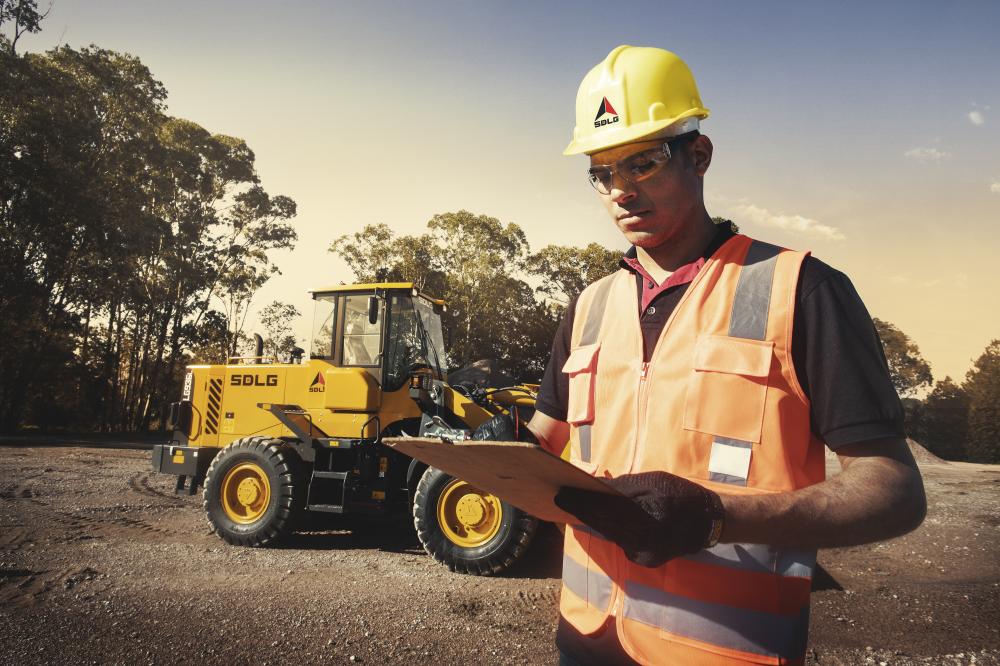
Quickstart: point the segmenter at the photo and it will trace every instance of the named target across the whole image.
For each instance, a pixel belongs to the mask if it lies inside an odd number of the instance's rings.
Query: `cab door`
[[[384,350],[385,312],[385,298],[375,298],[375,308],[371,308],[373,292],[343,294],[338,300],[338,322],[334,345],[334,366],[325,372],[326,389],[324,402],[328,413],[323,416],[324,429],[330,436],[356,438],[360,437],[369,438],[377,436],[378,432],[376,416],[381,405],[382,393],[382,363]]]

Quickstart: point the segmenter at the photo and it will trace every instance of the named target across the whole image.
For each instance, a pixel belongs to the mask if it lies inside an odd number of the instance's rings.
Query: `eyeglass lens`
[[[623,159],[613,166],[600,165],[591,167],[588,174],[589,181],[601,194],[608,194],[612,190],[614,173],[618,172],[623,179],[633,183],[646,179],[658,171],[670,158],[670,149],[666,143],[658,147],[640,152]]]

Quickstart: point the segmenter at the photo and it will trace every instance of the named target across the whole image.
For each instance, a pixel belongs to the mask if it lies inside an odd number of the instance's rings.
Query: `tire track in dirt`
[[[47,496],[30,482],[34,479],[46,476],[45,472],[25,476],[16,482],[0,486],[0,501],[21,504],[16,511],[22,519],[22,525],[54,525],[59,527],[57,542],[70,543],[118,536],[122,534],[172,535],[187,534],[189,530],[167,527],[149,519],[150,514],[157,516],[193,506],[198,499],[175,495],[157,487],[148,472],[135,472],[126,480],[129,494],[146,500],[141,503],[125,503],[107,506],[69,508],[56,506],[40,499]],[[8,551],[20,550],[32,537],[27,529],[8,530],[0,530],[0,547]]]
[[[69,591],[83,584],[88,584],[108,577],[90,567],[76,568],[35,571],[24,569],[0,569],[0,604],[13,607],[22,607],[36,604],[43,600],[53,592],[61,590]],[[105,591],[110,585],[104,584],[98,589],[93,589],[87,596]]]
[[[517,599],[520,604],[529,608],[535,608],[539,603],[546,604],[553,604],[558,605],[559,601],[559,590],[543,589],[544,590],[527,592],[518,590]]]
[[[24,543],[28,541],[28,531],[22,526],[19,525],[15,526],[5,526],[0,533],[0,549],[7,550],[16,550]]]
[[[172,492],[168,492],[154,487],[151,483],[152,473],[140,473],[132,474],[127,481],[128,485],[131,490],[140,495],[157,499],[165,502],[165,505],[172,507],[182,507],[190,505],[190,502]]]
[[[36,498],[46,495],[28,482],[41,477],[46,476],[44,472],[25,477],[18,483],[8,484],[4,484],[0,490],[0,500],[5,500],[12,501],[27,499],[39,504],[45,505],[46,503]]]
[[[72,529],[83,530],[84,533],[71,540],[82,540],[90,538],[104,538],[116,536],[123,532],[135,532],[151,535],[170,535],[183,534],[181,530],[156,525],[144,519],[122,514],[137,511],[147,511],[152,507],[131,505],[121,505],[109,507],[94,507],[76,510],[68,514],[57,514],[56,521],[64,523]]]

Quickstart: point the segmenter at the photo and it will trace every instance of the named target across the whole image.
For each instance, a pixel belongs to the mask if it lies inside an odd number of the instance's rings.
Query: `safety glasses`
[[[668,163],[672,156],[671,145],[675,145],[680,141],[696,134],[692,132],[671,139],[656,147],[633,154],[613,164],[601,165],[592,165],[588,171],[588,179],[592,186],[600,193],[606,195],[610,193],[613,186],[614,174],[618,173],[625,181],[635,184],[651,177],[660,171]]]

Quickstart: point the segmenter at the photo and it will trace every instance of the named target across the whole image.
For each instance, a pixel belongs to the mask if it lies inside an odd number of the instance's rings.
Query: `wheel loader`
[[[536,532],[538,520],[492,495],[382,445],[382,437],[406,435],[461,439],[491,416],[511,410],[533,410],[536,385],[491,388],[447,383],[441,316],[446,303],[421,293],[412,283],[348,284],[310,292],[315,302],[309,359],[303,360],[304,350],[294,349],[289,363],[264,355],[259,335],[255,356],[230,358],[226,364],[188,366],[180,400],[171,405],[167,428],[173,430],[172,442],[153,447],[152,469],[177,476],[176,492],[203,490],[203,506],[212,529],[229,544],[256,547],[274,544],[290,533],[308,513],[341,514],[362,522],[383,514],[411,512],[417,536],[427,552],[454,571],[480,575],[499,574],[524,555]]]

